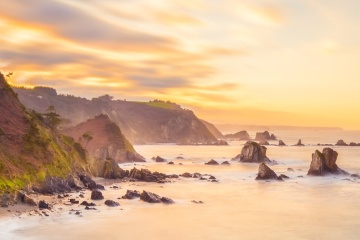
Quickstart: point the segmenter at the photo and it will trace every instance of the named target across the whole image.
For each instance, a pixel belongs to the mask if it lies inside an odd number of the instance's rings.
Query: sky
[[[0,70],[4,73],[13,72],[14,76],[9,81],[15,85],[55,87],[59,93],[86,97],[90,98],[108,94],[118,99],[137,101],[148,101],[154,99],[170,100],[194,111],[199,117],[215,123],[339,127],[347,129],[360,129],[360,13],[360,0],[225,0],[54,0],[0,1]]]

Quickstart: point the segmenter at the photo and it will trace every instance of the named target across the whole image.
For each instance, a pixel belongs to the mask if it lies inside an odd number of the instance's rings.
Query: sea
[[[174,144],[136,145],[135,149],[147,159],[147,163],[127,164],[120,164],[123,169],[143,168],[168,174],[181,174],[185,172],[215,175],[219,182],[202,181],[196,178],[180,178],[166,184],[138,182],[117,183],[118,189],[108,188],[103,193],[106,199],[111,199],[120,202],[120,207],[111,208],[104,205],[102,201],[98,202],[97,210],[85,211],[82,206],[56,206],[63,209],[46,217],[22,215],[21,218],[12,216],[0,218],[0,239],[165,239],[179,240],[186,239],[300,239],[360,239],[360,180],[349,176],[332,175],[321,177],[307,176],[312,154],[317,149],[321,151],[323,147],[316,144],[335,144],[340,138],[347,142],[360,142],[360,132],[339,130],[281,130],[271,132],[288,145],[283,147],[276,146],[277,141],[270,141],[271,146],[267,146],[267,156],[272,160],[276,160],[278,164],[269,166],[278,174],[285,174],[290,178],[283,181],[255,181],[259,164],[242,163],[230,160],[240,153],[245,141],[229,141],[229,146],[182,146]],[[332,146],[338,153],[337,165],[351,174],[360,174],[360,147],[340,146]],[[126,193],[127,189],[152,192],[172,199],[176,202],[170,205],[160,204],[150,204],[137,199],[133,200],[117,199]],[[176,164],[156,163],[150,159],[155,156],[160,156]],[[221,162],[229,161],[231,165],[204,165],[211,159]],[[80,215],[71,214],[71,209],[82,210]],[[305,147],[294,146],[300,138]],[[251,137],[255,137],[255,132],[250,132]],[[194,203],[193,199],[204,203]],[[287,171],[290,167],[295,171]]]

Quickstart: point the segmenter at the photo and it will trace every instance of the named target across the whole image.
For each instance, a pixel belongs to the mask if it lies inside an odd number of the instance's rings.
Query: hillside
[[[36,190],[48,192],[46,191],[60,190],[66,188],[74,182],[72,177],[75,172],[85,172],[86,156],[84,149],[72,139],[57,133],[51,129],[51,126],[44,124],[49,122],[44,116],[35,112],[28,112],[18,99],[17,96],[7,83],[3,75],[0,72],[0,192],[13,190],[25,187],[29,184]]]
[[[201,120],[198,119],[192,111],[184,109],[173,103],[156,100],[148,102],[133,102],[118,100],[113,100],[112,96],[106,95],[90,100],[83,98],[58,94],[54,89],[42,87],[35,87],[34,89],[18,88],[14,89],[19,96],[20,101],[24,103],[26,107],[39,112],[44,112],[50,105],[54,106],[58,113],[63,117],[71,120],[73,126],[101,114],[105,114],[109,116],[111,120],[119,126],[122,132],[130,142],[137,144],[158,143],[168,143],[172,142],[179,143],[206,143],[216,141],[216,138],[204,124]]]
[[[102,114],[95,117],[68,129],[63,130],[62,133],[79,141],[82,145],[89,153],[90,157],[105,159],[110,158],[114,160],[118,163],[131,162],[144,162],[145,160],[142,156],[137,153],[129,141],[125,137],[117,125],[109,119],[107,115]]]

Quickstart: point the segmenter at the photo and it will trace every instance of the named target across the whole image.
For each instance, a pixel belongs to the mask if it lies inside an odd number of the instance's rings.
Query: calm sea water
[[[138,200],[119,200],[121,208],[98,207],[99,211],[82,212],[83,217],[71,215],[66,211],[47,217],[31,217],[4,219],[0,221],[0,239],[172,239],[348,239],[360,239],[360,181],[342,176],[310,177],[306,176],[311,160],[311,154],[317,149],[321,150],[317,143],[334,143],[338,140],[360,142],[360,132],[348,131],[275,131],[274,133],[288,145],[294,145],[300,137],[306,146],[302,147],[286,146],[287,147],[269,146],[267,154],[270,159],[277,160],[279,164],[271,167],[275,172],[287,174],[291,178],[283,182],[255,181],[258,165],[254,164],[244,164],[232,161],[230,166],[208,166],[203,164],[211,159],[221,162],[230,159],[240,153],[243,142],[236,141],[230,142],[230,146],[199,146],[153,145],[135,146],[136,150],[148,159],[148,163],[137,166],[166,173],[174,173],[195,172],[212,174],[219,179],[220,183],[212,183],[195,179],[181,179],[169,184],[145,183],[123,183],[118,185],[123,189],[104,191],[105,198],[114,200],[125,193],[127,189],[146,190],[171,198],[177,203],[172,205],[148,204]],[[349,173],[360,173],[360,147],[333,147],[339,154],[337,164]],[[150,158],[157,155],[173,161],[175,165],[151,162]],[[190,200],[202,200],[205,204],[194,204]],[[123,168],[129,169],[134,166],[124,163]],[[294,172],[287,172],[288,167],[294,168]],[[176,160],[177,156],[182,156],[184,160]]]

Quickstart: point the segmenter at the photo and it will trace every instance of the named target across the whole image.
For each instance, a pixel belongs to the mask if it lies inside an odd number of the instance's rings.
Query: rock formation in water
[[[98,177],[102,177],[108,179],[112,179],[123,178],[128,176],[128,171],[122,170],[119,166],[114,160],[109,158],[107,159],[95,158],[93,158],[89,160],[89,170],[92,174],[93,176]]]
[[[301,140],[300,138],[295,146],[304,146],[304,143],[303,145]]]
[[[267,148],[255,142],[249,141],[243,146],[243,147],[240,154],[236,157],[232,159],[235,160],[239,160],[242,162],[258,163],[265,162],[272,162],[267,158],[266,153]]]
[[[153,157],[152,160],[154,160],[156,162],[167,162],[167,160],[159,156],[155,157]]]
[[[213,159],[212,159],[208,162],[204,164],[206,165],[219,165],[219,163]]]
[[[28,186],[40,192],[49,193],[64,191],[68,191],[75,187],[79,182],[77,173],[86,173],[86,169],[87,159],[85,150],[71,138],[59,134],[56,129],[58,121],[58,116],[52,107],[46,114],[40,114],[33,111],[27,111],[18,99],[16,94],[7,83],[3,75],[0,72],[0,181],[0,192],[8,191],[11,192]]]
[[[286,144],[281,140],[279,140],[279,144],[277,145],[282,146],[286,146]]]
[[[256,135],[255,140],[257,141],[272,140],[277,140],[276,136],[273,134],[269,135],[271,134],[267,131],[263,131],[265,132],[257,132]]]
[[[258,171],[258,176],[257,174],[256,180],[263,180],[278,179],[278,177],[276,173],[272,170],[264,163],[260,163]],[[281,180],[280,178],[279,180]]]
[[[337,166],[336,161],[338,156],[337,152],[330,148],[324,148],[322,152],[322,154],[320,151],[316,150],[312,155],[312,160],[310,165],[310,169],[308,171],[308,175],[320,176],[328,174],[346,174],[346,172],[341,169]]]
[[[84,148],[89,152],[90,157],[98,159],[113,159],[116,163],[133,162],[145,162],[144,158],[136,152],[132,145],[125,137],[116,123],[112,122],[107,115],[102,114],[92,119],[90,119],[73,127],[62,130],[62,133],[79,141]]]
[[[245,140],[250,140],[250,136],[247,131],[243,130],[245,131],[240,131],[236,133],[232,134],[228,134],[224,135],[225,138],[230,139]]]
[[[35,87],[34,89],[16,88],[15,90],[18,94],[21,101],[26,107],[37,111],[42,112],[52,104],[62,117],[70,120],[73,125],[83,122],[100,114],[105,114],[109,116],[111,120],[116,123],[129,141],[136,144],[157,143],[184,143],[188,144],[213,142],[217,140],[214,134],[221,136],[214,125],[205,123],[196,117],[192,111],[185,109],[175,103],[156,100],[148,102],[134,102],[123,100],[114,100],[112,96],[106,95],[90,100],[74,96],[57,94],[55,89],[43,87]]]
[[[270,145],[268,141],[264,140],[262,140],[258,142],[260,143],[258,144],[263,145]]]
[[[334,145],[339,146],[347,146],[349,145],[342,140],[338,140],[336,144]]]

